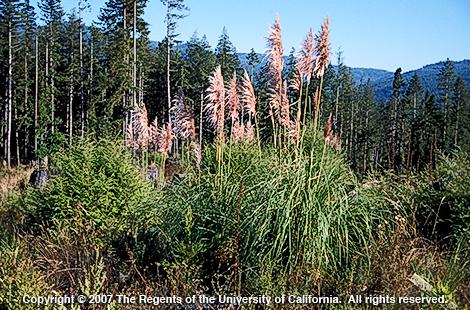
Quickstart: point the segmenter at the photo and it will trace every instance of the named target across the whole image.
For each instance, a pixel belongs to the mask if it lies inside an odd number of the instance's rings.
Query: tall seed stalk
[[[218,171],[221,175],[224,142],[225,105],[225,87],[220,65],[218,65],[209,80],[210,85],[207,90],[205,110],[207,114],[209,125],[216,129],[216,149],[217,147],[216,157],[218,164]]]
[[[315,111],[314,122],[314,129],[318,131],[318,122],[321,100],[321,96],[323,84],[323,78],[325,70],[329,63],[330,63],[331,49],[329,38],[329,19],[330,18],[326,17],[322,25],[320,34],[316,35],[315,39],[316,43],[315,52],[316,53],[315,68],[314,70],[316,74],[317,78],[320,78],[320,85],[318,91],[318,101],[316,105]]]
[[[278,137],[278,127],[276,123],[280,123],[280,108],[282,100],[282,82],[283,60],[283,55],[282,36],[279,15],[276,19],[274,24],[270,27],[267,38],[268,42],[267,46],[268,48],[267,55],[268,59],[269,73],[271,79],[269,92],[270,114],[273,129],[273,141],[276,148]],[[277,117],[277,122],[275,120]]]

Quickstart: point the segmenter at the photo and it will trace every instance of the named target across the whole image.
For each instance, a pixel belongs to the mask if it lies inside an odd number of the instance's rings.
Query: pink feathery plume
[[[281,124],[281,115],[282,93],[282,84],[278,83],[275,84],[269,87],[268,91],[269,109],[269,113],[270,117],[278,118],[277,119],[279,124],[280,122]]]
[[[237,121],[239,119],[240,105],[240,101],[238,93],[237,84],[237,79],[236,72],[234,71],[232,79],[230,81],[229,86],[227,92],[227,103],[229,114],[233,123]]]
[[[314,98],[314,107],[315,113],[317,113],[319,108],[319,88],[317,87],[315,91]]]
[[[149,146],[154,150],[156,150],[158,147],[158,122],[156,116],[154,120],[150,125],[149,128]]]
[[[173,134],[171,124],[166,124],[160,129],[159,134],[159,145],[158,152],[167,157],[172,147],[173,139]]]
[[[136,124],[134,126],[135,132],[137,135],[137,141],[141,149],[146,149],[148,146],[149,138],[149,134],[148,119],[147,110],[145,104],[144,104],[139,108],[137,112]]]
[[[255,139],[255,132],[254,127],[251,122],[252,121],[248,121],[248,122],[245,128],[245,139],[249,142],[253,142]]]
[[[144,150],[148,147],[149,137],[149,133],[148,120],[147,109],[144,103],[142,106],[130,111],[130,121],[127,127],[126,138],[126,144],[135,150],[140,149]]]
[[[290,130],[289,131],[289,135],[293,140],[296,143],[296,145],[299,140],[299,127],[297,121],[298,120],[292,120],[294,121],[290,121],[289,126]]]
[[[290,80],[290,84],[289,86],[291,89],[299,91],[302,83],[302,75],[299,69],[297,67],[296,69],[296,73],[294,78]]]
[[[247,112],[254,116],[256,115],[256,97],[255,95],[253,86],[248,74],[246,70],[244,70],[244,73],[242,87],[242,101]]]
[[[268,43],[267,46],[268,48],[267,53],[269,73],[271,78],[268,95],[270,108],[269,113],[272,118],[277,117],[279,123],[281,122],[280,117],[281,98],[282,78],[283,64],[284,66],[283,57],[282,36],[281,31],[280,20],[277,16],[275,23],[270,27],[267,39]]]
[[[234,123],[232,131],[232,140],[236,142],[239,141],[241,141],[244,137],[244,126],[241,124],[240,124],[238,120]]]
[[[189,139],[190,141],[194,141],[196,136],[194,114],[191,108],[187,105],[185,101],[185,97],[182,89],[179,89],[178,93],[175,99],[173,99],[173,105],[172,122],[174,125],[174,132],[178,135],[183,139]]]
[[[223,78],[220,65],[217,66],[213,75],[209,78],[210,85],[207,90],[207,94],[205,98],[206,102],[204,109],[207,115],[208,122],[212,127],[216,129],[218,139],[223,142],[224,138],[225,107],[225,90]]]
[[[267,53],[268,60],[270,72],[272,76],[278,77],[282,74],[283,66],[283,55],[282,36],[279,16],[277,16],[274,24],[270,28],[268,32],[268,36],[267,38],[268,42],[267,47],[268,48]]]
[[[306,78],[308,84],[310,84],[311,77],[313,73],[314,65],[314,56],[315,50],[314,35],[312,29],[310,28],[299,52],[297,59],[297,67],[300,72],[302,77]]]
[[[336,149],[338,150],[340,147],[340,141],[338,135],[334,134],[333,128],[333,124],[332,115],[330,112],[330,114],[324,128],[324,135],[325,143],[330,145]]]
[[[315,36],[316,46],[315,51],[316,57],[315,66],[314,70],[317,77],[322,77],[324,74],[326,68],[330,62],[331,48],[329,37],[329,19],[330,18],[326,17],[322,25],[320,34]]]

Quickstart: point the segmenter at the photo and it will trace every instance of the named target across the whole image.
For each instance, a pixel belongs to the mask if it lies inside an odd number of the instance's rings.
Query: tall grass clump
[[[385,205],[374,206],[369,196],[361,197],[361,187],[341,155],[312,132],[305,137],[304,147],[300,153],[300,163],[292,154],[280,159],[275,147],[266,147],[260,156],[256,149],[245,143],[231,144],[231,152],[224,158],[222,179],[217,182],[216,150],[206,147],[199,178],[188,179],[163,193],[161,204],[165,235],[170,236],[167,241],[169,248],[175,249],[175,257],[181,255],[181,240],[186,240],[186,249],[196,263],[202,264],[200,279],[213,279],[207,285],[215,290],[224,282],[224,289],[236,292],[270,290],[277,294],[292,285],[307,290],[324,288],[321,280],[345,273],[355,258],[367,261],[369,248],[374,242],[373,238],[378,226],[394,223],[394,212],[387,209]],[[189,214],[191,214],[191,225],[182,225]]]

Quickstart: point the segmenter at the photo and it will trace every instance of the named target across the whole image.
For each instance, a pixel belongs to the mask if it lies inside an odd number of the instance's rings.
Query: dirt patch
[[[0,193],[6,193],[14,190],[18,190],[21,186],[28,183],[31,175],[34,170],[34,167],[28,166],[22,166],[18,167],[9,169],[4,167],[0,168]]]

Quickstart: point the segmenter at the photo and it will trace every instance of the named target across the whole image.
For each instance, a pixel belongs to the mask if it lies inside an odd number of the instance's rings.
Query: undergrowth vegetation
[[[249,143],[227,143],[219,166],[216,146],[205,148],[200,168],[196,169],[192,163],[181,160],[184,177],[163,183],[159,180],[149,180],[147,173],[126,148],[111,140],[86,141],[53,155],[50,180],[44,189],[30,187],[2,196],[1,213],[0,305],[14,309],[25,294],[78,294],[157,293],[161,295],[223,294],[250,295],[308,294],[345,296],[352,293],[443,296],[455,306],[469,302],[468,195],[469,182],[468,155],[462,154],[442,158],[436,171],[402,178],[392,175],[372,175],[361,181],[354,174],[341,154],[315,134],[307,134],[300,152],[267,147],[261,152]],[[416,273],[431,286],[431,291],[422,291],[409,280]]]

